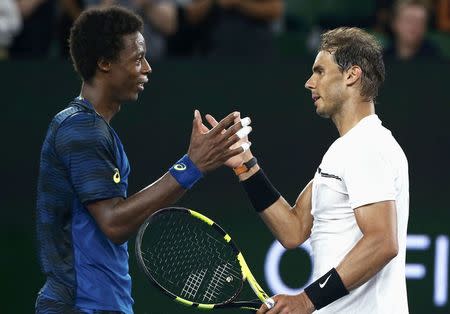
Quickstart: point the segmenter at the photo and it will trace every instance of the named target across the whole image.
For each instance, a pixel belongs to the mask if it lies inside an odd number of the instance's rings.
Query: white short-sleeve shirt
[[[316,280],[332,268],[337,266],[360,239],[362,235],[355,218],[354,209],[372,203],[389,200],[395,200],[397,215],[399,254],[367,282],[344,297],[316,312],[322,314],[328,313],[363,314],[403,314],[408,312],[405,272],[406,240],[409,211],[409,193],[408,164],[405,154],[388,129],[383,127],[377,115],[371,115],[364,118],[355,126],[332,144],[324,156],[315,174],[312,189],[312,213],[314,220],[310,239],[314,261],[313,280]]]

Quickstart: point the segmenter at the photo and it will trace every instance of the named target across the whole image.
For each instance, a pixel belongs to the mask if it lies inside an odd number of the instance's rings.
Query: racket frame
[[[256,311],[262,304],[254,301],[234,301],[242,290],[243,284],[246,280],[257,297],[261,302],[266,304],[270,309],[273,305],[273,301],[261,287],[256,280],[250,270],[242,254],[229,235],[224,229],[212,220],[200,213],[193,210],[181,207],[168,207],[159,210],[145,220],[139,229],[136,237],[135,252],[139,267],[145,273],[152,284],[171,297],[177,302],[186,306],[197,307],[204,310],[209,310],[217,308],[238,308]],[[154,278],[145,265],[141,249],[142,239],[147,228],[153,218],[159,215],[163,214],[168,211],[179,211],[192,216],[209,225],[221,234],[226,242],[232,247],[240,266],[241,270],[242,279],[240,287],[233,296],[224,302],[215,304],[207,303],[199,303],[187,300],[173,293],[165,288]]]

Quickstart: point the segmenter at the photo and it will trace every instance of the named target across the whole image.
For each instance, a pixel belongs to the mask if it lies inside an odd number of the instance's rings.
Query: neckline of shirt
[[[338,140],[342,139],[353,133],[358,129],[359,129],[364,126],[377,123],[381,123],[381,121],[378,117],[377,114],[371,114],[363,118],[355,125],[342,136],[341,137],[340,136]]]

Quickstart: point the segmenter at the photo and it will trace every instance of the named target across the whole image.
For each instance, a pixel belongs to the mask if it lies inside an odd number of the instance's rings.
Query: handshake
[[[249,150],[251,143],[248,139],[248,135],[252,130],[250,125],[251,121],[249,117],[241,119],[239,112],[233,112],[224,118],[219,122],[211,115],[207,114],[205,117],[210,126],[209,128],[204,124],[199,111],[195,109],[192,133],[189,148],[187,154],[200,171],[203,173],[213,170],[224,164],[231,168],[236,168],[252,157]]]
[[[250,124],[252,120],[248,117],[241,119],[239,112],[233,112],[224,118],[219,122],[211,115],[208,114],[204,117],[211,127],[207,127],[203,122],[200,112],[195,110],[191,137],[188,151],[169,171],[176,180],[186,189],[191,188],[204,174],[221,166],[225,165],[233,169],[241,166],[253,157],[250,149],[251,143],[248,139],[248,135],[252,130]]]

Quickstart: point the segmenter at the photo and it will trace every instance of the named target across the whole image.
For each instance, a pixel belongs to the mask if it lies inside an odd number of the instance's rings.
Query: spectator
[[[20,29],[22,25],[22,22],[19,10],[15,1],[16,0],[2,0],[0,3],[0,60],[8,58],[8,49],[11,43],[14,36]]]
[[[55,5],[55,0],[16,0],[18,6],[23,20],[23,27],[20,33],[15,37],[10,50],[10,54],[11,58],[40,58],[49,56],[50,47],[53,37],[54,32],[56,8]]]
[[[167,47],[167,43],[166,39],[168,35],[173,34],[176,30],[177,25],[176,16],[176,7],[171,0],[85,0],[85,3],[89,6],[98,5],[103,6],[120,5],[132,10],[141,15],[144,21],[144,37],[146,38],[147,52],[147,58],[151,59],[152,62],[162,59],[166,56]]]
[[[388,57],[394,57],[401,60],[411,60],[420,57],[435,57],[439,55],[438,49],[428,40],[425,37],[427,30],[427,26],[429,15],[429,11],[428,2],[417,0],[397,0],[393,7],[393,13],[392,28],[394,39],[391,45],[389,45],[385,51],[385,55]]]
[[[180,26],[178,40],[184,40],[183,33],[188,32],[198,42],[194,44],[187,42],[194,54],[206,55],[208,57],[246,57],[264,59],[268,59],[276,56],[273,29],[273,23],[282,17],[284,6],[283,0],[192,0],[181,7],[179,18]],[[180,54],[176,50],[174,54]]]

